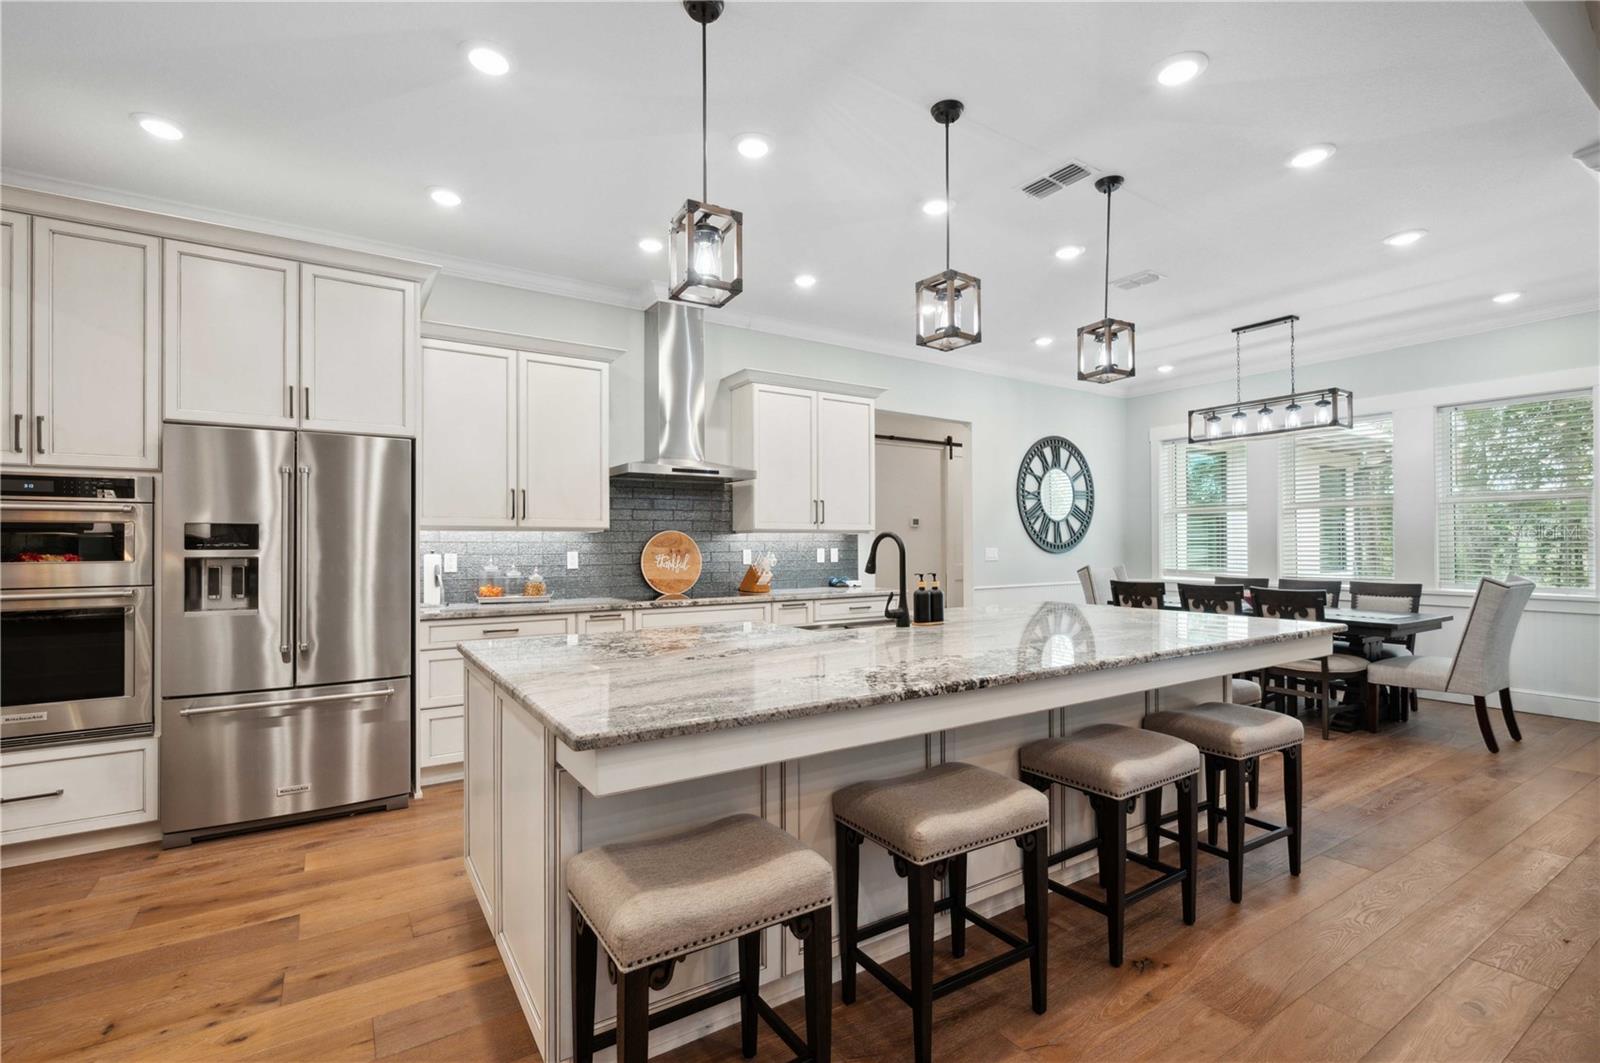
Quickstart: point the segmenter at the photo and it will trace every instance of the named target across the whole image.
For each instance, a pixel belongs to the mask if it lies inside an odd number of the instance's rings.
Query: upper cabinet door
[[[348,432],[405,435],[414,434],[418,404],[418,294],[415,282],[309,264],[301,266],[301,421],[305,427]]]
[[[518,352],[498,348],[428,343],[422,350],[421,526],[429,528],[502,528],[515,526],[517,514],[516,408]]]
[[[524,528],[595,530],[609,525],[608,389],[609,364],[523,352],[521,376],[519,523]]]
[[[4,417],[0,447],[4,462],[21,464],[29,461],[30,454],[28,366],[29,352],[29,261],[30,217],[12,212],[0,212],[0,269],[5,273],[0,279],[0,411]]]
[[[752,456],[755,473],[752,530],[808,529],[814,527],[820,517],[814,471],[817,394],[813,392],[757,385],[754,394]]]
[[[821,524],[824,530],[844,532],[873,530],[874,524],[874,404],[866,399],[822,393],[818,395],[817,477]]]
[[[255,427],[291,427],[296,424],[298,408],[298,265],[294,261],[168,240],[165,245],[164,340],[166,418]]]
[[[160,400],[160,241],[156,237],[36,217],[33,228],[32,412],[36,465],[153,469],[159,464]]]

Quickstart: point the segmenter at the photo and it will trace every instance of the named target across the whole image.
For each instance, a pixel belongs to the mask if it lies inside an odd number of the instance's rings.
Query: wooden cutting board
[[[641,557],[641,569],[644,580],[652,588],[665,596],[681,596],[695,584],[702,572],[702,558],[698,546],[688,534],[675,530],[666,530],[653,535],[645,545]]]

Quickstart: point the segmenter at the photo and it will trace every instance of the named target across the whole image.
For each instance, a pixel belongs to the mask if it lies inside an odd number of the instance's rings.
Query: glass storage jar
[[[478,598],[494,598],[503,597],[505,593],[505,586],[502,574],[500,569],[492,558],[482,567],[478,589]]]

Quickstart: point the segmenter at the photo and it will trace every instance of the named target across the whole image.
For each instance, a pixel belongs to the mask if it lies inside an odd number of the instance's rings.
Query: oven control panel
[[[7,474],[0,478],[0,496],[20,498],[37,497],[61,499],[147,501],[150,496],[147,486],[141,493],[142,481],[150,478],[126,477],[110,477]]]

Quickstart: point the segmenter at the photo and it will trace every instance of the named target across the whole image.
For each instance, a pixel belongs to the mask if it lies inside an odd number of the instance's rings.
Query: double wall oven
[[[6,747],[153,733],[152,647],[153,613],[153,476],[36,475],[7,472],[0,479],[0,744]]]

